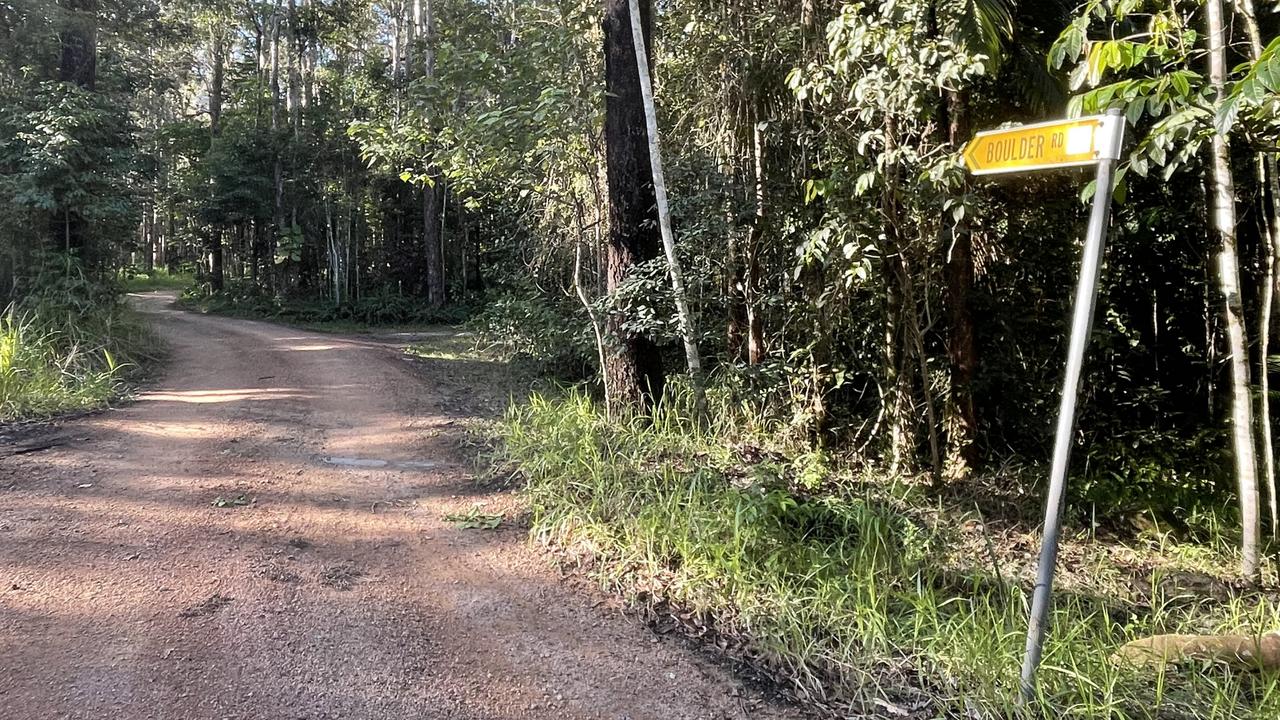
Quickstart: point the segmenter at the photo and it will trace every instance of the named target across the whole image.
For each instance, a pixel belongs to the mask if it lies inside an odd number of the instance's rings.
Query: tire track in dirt
[[[365,341],[313,334],[264,323],[182,313],[169,307],[170,296],[150,294],[140,301],[173,351],[165,376],[127,407],[61,423],[56,446],[0,458],[0,718],[235,720],[607,718],[699,719],[796,717],[795,711],[764,698],[717,666],[673,643],[657,641],[645,628],[560,583],[557,575],[513,527],[482,533],[458,530],[440,519],[482,500],[469,482],[468,461],[457,453],[458,429],[431,378],[418,377],[393,349]],[[388,462],[340,465],[325,461],[334,457]]]

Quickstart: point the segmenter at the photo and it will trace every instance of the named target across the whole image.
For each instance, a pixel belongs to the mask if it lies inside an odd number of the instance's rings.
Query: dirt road
[[[173,351],[166,373],[130,406],[66,422],[19,447],[0,448],[0,719],[247,720],[686,718],[792,717],[792,711],[762,699],[718,667],[675,642],[663,641],[595,596],[567,587],[517,528],[463,530],[441,518],[483,502],[501,507],[510,497],[478,494],[467,455],[459,449],[458,407],[472,399],[464,386],[445,387],[385,346],[253,322],[181,313],[154,294],[141,301]]]

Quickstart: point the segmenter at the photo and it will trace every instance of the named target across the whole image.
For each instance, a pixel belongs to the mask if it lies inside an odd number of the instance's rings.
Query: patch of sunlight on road
[[[174,402],[193,404],[206,404],[235,402],[249,400],[265,400],[310,399],[314,396],[293,388],[248,388],[242,389],[183,391],[170,391],[144,392],[139,395],[140,399],[149,401]]]
[[[213,428],[206,424],[200,424],[180,422],[167,422],[163,423],[132,424],[127,427],[129,432],[163,438],[200,439],[218,438],[223,431],[219,428]]]

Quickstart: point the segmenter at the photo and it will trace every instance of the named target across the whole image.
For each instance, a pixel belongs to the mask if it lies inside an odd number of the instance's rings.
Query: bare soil
[[[235,720],[609,718],[653,719],[790,718],[799,714],[681,643],[660,639],[610,601],[563,580],[548,560],[529,546],[518,523],[508,521],[496,530],[467,530],[442,518],[481,506],[480,513],[512,515],[513,498],[480,489],[463,439],[463,420],[486,409],[487,388],[467,387],[467,360],[416,367],[387,342],[309,333],[265,323],[190,314],[171,308],[172,295],[153,293],[139,299],[172,352],[165,374],[125,408],[0,434],[0,719]]]

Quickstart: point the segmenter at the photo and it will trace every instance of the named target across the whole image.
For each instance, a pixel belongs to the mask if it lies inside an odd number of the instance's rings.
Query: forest
[[[1070,558],[1038,697],[1057,717],[1266,718],[1280,711],[1276,666],[1257,674],[1211,663],[1135,674],[1108,663],[1116,646],[1155,633],[1259,633],[1280,630],[1275,383],[1280,275],[1280,7],[1254,0],[6,0],[0,3],[0,293],[9,307],[0,327],[0,414],[10,420],[100,405],[163,354],[122,299],[126,290],[172,284],[187,309],[316,327],[463,327],[478,353],[540,377],[550,390],[516,399],[493,431],[494,472],[521,478],[535,537],[642,607],[719,638],[804,703],[835,713],[877,712],[874,685],[912,716],[931,698],[927,717],[1000,717],[1013,712],[1021,644],[1084,230],[1094,194],[1111,192],[1112,218],[1076,427],[1066,512]],[[961,154],[977,130],[1121,110],[1127,134],[1114,188],[1096,188],[1090,167],[982,178],[967,173]],[[1210,590],[1179,585],[1179,576],[1209,577]]]

